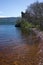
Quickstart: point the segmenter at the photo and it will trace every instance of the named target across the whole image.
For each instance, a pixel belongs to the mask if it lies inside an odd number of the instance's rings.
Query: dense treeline
[[[40,25],[40,27],[43,27],[43,3],[35,2],[37,3],[34,3],[27,7],[26,11],[24,12],[26,13],[22,12],[21,11],[22,17],[22,18],[35,25]]]
[[[43,29],[43,3],[36,2],[27,7],[26,11],[25,12],[21,12],[21,20],[22,23],[22,20],[25,20],[25,24],[27,21],[30,25],[30,23],[37,27],[40,27],[38,28]],[[20,23],[19,23],[19,27],[20,25]],[[20,21],[19,21],[17,22],[21,22]],[[23,24],[22,25],[23,27]],[[32,26],[31,25],[31,27],[32,27]]]

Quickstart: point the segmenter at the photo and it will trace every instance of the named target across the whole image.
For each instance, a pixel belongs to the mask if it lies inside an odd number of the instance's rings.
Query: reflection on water
[[[40,54],[38,54],[39,48],[39,41],[36,37],[36,36],[32,34],[30,35],[26,35],[21,32],[20,28],[16,28],[12,25],[0,25],[0,65],[38,65],[39,63],[39,58]]]

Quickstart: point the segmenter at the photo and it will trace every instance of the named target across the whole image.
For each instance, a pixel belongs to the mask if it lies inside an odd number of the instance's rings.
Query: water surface
[[[39,54],[37,54],[39,50],[39,42],[35,35],[31,34],[29,35],[23,34],[21,30],[19,29],[21,28],[17,28],[13,25],[0,25],[0,65],[38,65],[39,63]]]

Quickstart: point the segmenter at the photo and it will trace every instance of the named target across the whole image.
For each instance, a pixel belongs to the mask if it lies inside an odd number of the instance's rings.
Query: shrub
[[[22,21],[18,20],[15,25],[15,27],[20,27],[21,22]]]
[[[18,27],[20,27],[22,31],[26,33],[30,33],[32,31],[31,27],[32,28],[35,26],[33,24],[26,21],[22,19],[23,20],[18,21],[15,26]]]

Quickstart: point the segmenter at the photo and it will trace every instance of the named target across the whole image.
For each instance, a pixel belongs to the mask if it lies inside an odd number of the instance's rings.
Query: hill
[[[6,18],[0,18],[0,24],[15,24],[15,22],[20,18],[18,17],[8,17]]]

